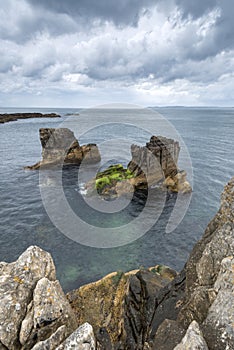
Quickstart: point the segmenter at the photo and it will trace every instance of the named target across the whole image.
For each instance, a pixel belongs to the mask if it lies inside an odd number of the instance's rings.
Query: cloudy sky
[[[0,6],[0,106],[83,107],[114,102],[134,103],[147,106],[162,105],[207,105],[234,106],[234,2],[229,0],[77,0],[2,0]]]

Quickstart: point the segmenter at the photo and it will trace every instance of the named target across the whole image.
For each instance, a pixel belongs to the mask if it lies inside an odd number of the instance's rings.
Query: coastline
[[[0,124],[15,121],[22,119],[41,118],[60,118],[61,116],[55,113],[48,113],[42,114],[44,113],[31,112],[27,112],[29,113],[8,113],[0,114]]]

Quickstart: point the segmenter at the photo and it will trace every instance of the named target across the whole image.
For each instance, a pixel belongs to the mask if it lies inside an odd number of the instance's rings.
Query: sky
[[[176,105],[195,106],[234,106],[234,2],[229,0],[74,0],[3,0],[0,4],[0,106],[17,107],[90,107],[107,103],[129,103],[145,106],[172,106]]]

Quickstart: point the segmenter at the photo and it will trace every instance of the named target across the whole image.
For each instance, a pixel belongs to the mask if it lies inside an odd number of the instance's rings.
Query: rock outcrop
[[[80,165],[83,161],[87,163],[95,163],[99,162],[101,158],[98,148],[95,144],[89,144],[80,146],[78,141],[75,137],[73,132],[66,128],[60,128],[56,129],[52,128],[41,128],[39,131],[42,148],[42,160],[32,166],[25,167],[25,169],[31,170],[44,169],[49,168],[53,166],[67,164],[71,164]]]
[[[61,116],[55,113],[46,113],[48,114],[37,113],[33,112],[35,113],[15,113],[7,114],[9,113],[1,114],[0,115],[0,124],[3,123],[14,121],[16,121],[20,119],[40,118],[57,118],[61,117]]]
[[[169,190],[173,192],[181,192],[186,193],[192,190],[190,185],[186,179],[186,171],[180,172],[177,165],[179,156],[180,149],[179,142],[160,136],[152,136],[149,142],[143,147],[135,145],[131,146],[132,159],[128,165],[128,169],[134,174],[136,186],[144,187],[153,185],[165,179],[164,186]]]
[[[75,316],[68,301],[65,296],[59,283],[56,279],[55,267],[50,254],[35,246],[30,247],[19,257],[17,261],[9,264],[2,262],[0,266],[1,275],[0,280],[0,348],[13,350],[18,349],[54,349],[67,339],[78,326]],[[74,337],[79,338],[76,331]],[[89,335],[91,338],[92,334],[89,329]]]
[[[36,350],[53,349],[110,350],[183,350],[187,349],[218,350],[234,350],[234,177],[226,186],[222,195],[220,210],[208,226],[202,238],[195,246],[184,268],[179,274],[165,266],[156,266],[147,270],[138,270],[127,273],[113,273],[96,282],[89,284],[69,293],[66,298],[55,276],[55,269],[51,256],[37,247],[30,247],[13,263],[0,263],[0,349],[32,349]]]
[[[147,339],[150,329],[150,324],[154,314],[155,307],[163,297],[160,293],[161,289],[174,279],[176,272],[165,266],[156,266],[147,270],[136,270],[128,273],[116,272],[109,275],[98,281],[82,287],[75,291],[70,292],[67,296],[76,315],[78,323],[89,322],[94,328],[95,335],[99,343],[99,348],[108,350],[112,349],[142,349]]]
[[[149,142],[143,147],[132,145],[131,147],[132,159],[126,169],[120,164],[112,165],[103,171],[97,173],[96,178],[91,180],[86,184],[87,194],[90,195],[97,193],[105,197],[117,197],[130,194],[139,189],[147,190],[148,187],[155,185],[161,182],[162,188],[172,192],[188,193],[192,191],[192,188],[186,178],[186,171],[180,171],[177,166],[180,148],[178,142],[164,137],[160,137],[152,136]]]

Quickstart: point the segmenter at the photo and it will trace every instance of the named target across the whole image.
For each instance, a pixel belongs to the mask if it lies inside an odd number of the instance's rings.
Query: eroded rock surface
[[[100,349],[104,349],[108,350],[113,349],[142,349],[150,330],[150,322],[153,317],[153,313],[156,305],[162,297],[159,292],[166,285],[176,276],[176,272],[167,267],[161,266],[157,266],[148,270],[138,270],[127,273],[116,272],[109,275],[98,281],[82,287],[75,291],[68,293],[68,298],[74,311],[75,311],[78,323],[89,322],[93,326],[95,335],[100,345]]]
[[[191,192],[191,187],[186,178],[186,171],[180,172],[177,165],[179,156],[180,149],[179,142],[162,136],[152,136],[149,142],[143,147],[135,145],[131,146],[132,159],[127,168],[135,175],[135,180],[136,186],[145,187],[146,185],[150,186],[164,180],[164,186],[169,190],[173,192],[180,192],[184,193]]]
[[[79,350],[95,350],[96,348],[96,343],[94,335],[92,326],[88,323],[87,322],[82,325],[65,340],[56,350],[68,350],[72,349]]]
[[[53,166],[67,164],[74,164],[78,165],[82,162],[91,163],[95,163],[99,162],[101,158],[98,148],[96,144],[89,144],[80,146],[78,141],[75,137],[73,132],[69,129],[65,128],[60,128],[56,129],[52,128],[41,128],[39,131],[42,148],[42,160],[34,165],[26,167],[24,168],[30,170],[35,170],[43,168],[49,168]]]
[[[73,312],[63,292],[59,283],[56,279],[55,267],[50,254],[35,246],[31,246],[18,259],[15,263],[1,263],[0,266],[1,275],[0,280],[0,347],[13,350],[16,349],[32,349],[36,343],[46,341],[50,345],[50,349],[53,349],[63,341],[76,329],[78,325]],[[43,349],[43,347],[37,347],[37,349]]]
[[[195,321],[193,321],[188,328],[188,329],[185,335],[180,344],[175,347],[174,350],[209,350],[206,343],[204,339],[198,323]]]

